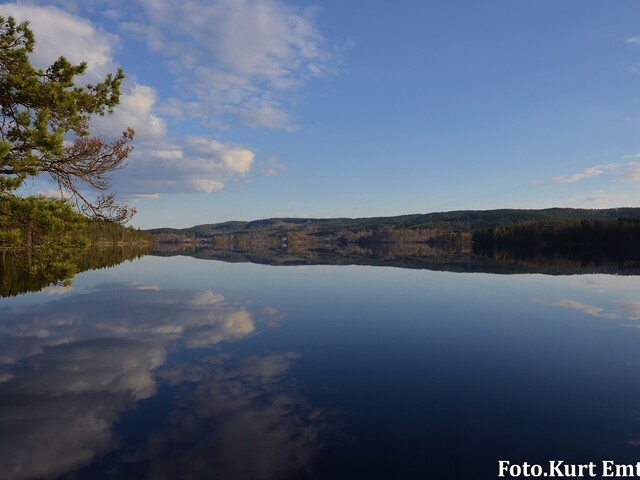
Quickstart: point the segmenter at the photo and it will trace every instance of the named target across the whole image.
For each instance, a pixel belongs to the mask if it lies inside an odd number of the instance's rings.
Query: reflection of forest
[[[533,243],[529,249],[526,242],[516,243],[507,248],[488,247],[480,242],[475,243],[435,243],[410,242],[394,243],[386,242],[362,246],[357,244],[335,245],[307,248],[261,248],[257,247],[216,249],[182,244],[155,244],[153,254],[158,256],[187,255],[197,258],[217,260],[234,263],[248,262],[271,265],[364,265],[460,272],[479,272],[504,274],[519,273],[538,273],[558,275],[569,274],[601,273],[635,275],[640,274],[640,249],[622,248],[616,244],[606,246],[592,245],[550,245]]]
[[[370,244],[363,246],[356,244],[318,246],[307,248],[299,247],[295,248],[261,247],[216,249],[207,247],[200,247],[177,244],[155,244],[153,254],[159,256],[186,255],[204,259],[219,260],[234,263],[246,262],[273,265],[347,265],[351,264],[372,265],[386,265],[410,268],[429,268],[426,266],[457,261],[471,254],[470,244],[444,244],[434,245],[416,242],[405,242],[401,243],[392,243]]]
[[[475,232],[473,238],[473,246],[474,252],[494,259],[503,263],[507,262],[543,268],[566,269],[580,269],[598,271],[611,271],[615,273],[634,273],[640,270],[640,220],[635,218],[621,218],[600,220],[560,220],[540,222],[528,222],[507,226],[502,226]]]
[[[51,264],[34,272],[28,268],[28,261],[24,252],[11,252],[5,251],[0,254],[0,297],[17,295],[22,293],[38,291],[52,284],[69,284],[75,274],[88,270],[92,270],[114,266],[128,260],[134,260],[151,252],[151,244],[138,244],[140,245],[92,247],[87,250],[69,251],[65,257],[65,262],[60,264]]]
[[[249,262],[273,265],[351,264],[468,272],[571,274],[586,273],[640,274],[640,220],[637,209],[585,210],[570,210],[552,209],[539,211],[518,210],[514,211],[461,212],[385,218],[308,220],[302,219],[273,219],[251,222],[233,222],[195,227],[183,230],[162,229],[151,232],[155,240],[154,255],[180,255],[231,262]]]
[[[535,248],[528,249],[520,247],[512,250],[505,249],[483,250],[478,247],[474,251],[479,254],[491,259],[498,264],[519,266],[525,269],[530,269],[535,272],[560,274],[567,273],[602,273],[636,275],[640,274],[640,252],[623,251],[614,249],[601,249],[596,246],[584,245],[564,246],[542,245]]]

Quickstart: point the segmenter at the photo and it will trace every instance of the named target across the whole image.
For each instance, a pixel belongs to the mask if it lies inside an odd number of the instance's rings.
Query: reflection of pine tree
[[[89,221],[75,210],[67,200],[44,197],[25,197],[4,196],[0,200],[0,249],[2,256],[0,267],[0,296],[14,295],[22,292],[38,290],[52,283],[69,284],[77,271],[114,265],[148,252],[151,242],[148,233],[112,222],[98,221]],[[111,252],[95,254],[98,245],[113,247]],[[133,254],[125,250],[123,244],[140,246]],[[94,246],[91,257],[85,258],[90,245]]]

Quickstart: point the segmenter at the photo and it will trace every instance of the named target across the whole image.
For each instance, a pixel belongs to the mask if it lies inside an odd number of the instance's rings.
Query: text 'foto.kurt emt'
[[[541,464],[531,464],[527,462],[519,463],[513,463],[507,460],[500,460],[498,463],[498,477],[507,478],[529,477],[568,478],[640,478],[640,462],[633,464],[627,464],[617,463],[611,460],[605,460],[598,463],[592,462],[581,464],[570,464],[560,460],[550,460],[547,465]]]

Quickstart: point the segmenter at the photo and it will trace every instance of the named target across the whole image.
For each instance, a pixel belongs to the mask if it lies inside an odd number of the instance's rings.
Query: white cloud
[[[312,78],[331,72],[336,57],[328,51],[325,39],[320,35],[313,22],[313,10],[297,8],[277,0],[187,0],[180,2],[165,0],[140,0],[147,17],[144,22],[124,24],[124,31],[144,36],[149,48],[170,58],[173,70],[180,79],[185,96],[172,102],[204,102],[205,107],[197,107],[198,114],[221,116],[232,114],[248,125],[282,129],[292,128],[285,105],[291,93]],[[194,95],[190,99],[185,87]]]
[[[314,24],[312,10],[294,7],[277,0],[186,0],[182,2],[140,0],[128,3],[51,1],[60,7],[32,5],[45,2],[34,0],[26,4],[0,4],[0,13],[30,20],[37,40],[36,61],[44,67],[62,54],[74,62],[89,61],[88,80],[99,81],[117,69],[115,57],[123,43],[121,38],[78,16],[122,8],[119,15],[110,15],[121,20],[119,33],[130,39],[132,35],[143,36],[149,48],[169,57],[181,98],[161,99],[157,90],[128,78],[122,84],[120,102],[112,115],[92,118],[92,133],[105,137],[118,137],[125,128],[132,127],[136,133],[127,169],[113,173],[113,189],[131,199],[158,198],[159,194],[192,192],[211,193],[219,191],[251,172],[256,164],[256,155],[251,148],[207,135],[182,136],[170,131],[162,115],[170,115],[173,122],[197,118],[207,127],[228,128],[227,119],[234,118],[250,126],[291,130],[295,128],[287,111],[298,88],[311,78],[329,73],[335,61]],[[261,171],[262,175],[270,176],[285,168],[274,162]]]
[[[155,150],[151,152],[151,155],[155,157],[160,159],[171,160],[178,160],[184,157],[182,150],[176,149],[172,149],[170,150]]]
[[[166,133],[166,126],[164,120],[157,116],[153,112],[157,97],[155,90],[151,87],[144,85],[134,84],[129,86],[121,95],[119,104],[111,115],[93,117],[94,133],[114,137],[119,136],[125,128],[130,127],[136,131],[136,144],[162,140]]]
[[[608,171],[619,168],[619,166],[615,164],[608,164],[606,165],[602,165],[590,167],[582,171],[566,175],[550,177],[546,179],[534,182],[538,184],[545,183],[574,183],[589,178],[601,175]]]
[[[593,166],[579,172],[569,174],[560,176],[555,176],[533,182],[534,185],[551,184],[569,184],[600,176],[604,177],[601,183],[606,182],[612,184],[640,182],[640,162],[636,161],[631,161],[626,163],[612,163]],[[604,190],[600,190],[592,194],[570,199],[571,202],[577,205],[584,205],[585,208],[611,208],[616,207],[633,200],[631,200],[630,191],[626,192],[617,191],[613,193]],[[630,160],[640,158],[640,152],[622,155],[621,160]]]
[[[290,131],[296,130],[298,127],[290,123],[289,115],[282,109],[280,104],[268,98],[262,98],[246,102],[242,107],[229,110],[235,111],[240,119],[247,125],[253,127],[265,126],[274,129],[278,129]]]
[[[159,111],[174,119],[183,120],[194,118],[202,118],[208,115],[208,111],[209,111],[203,103],[198,101],[182,101],[175,98],[171,98],[161,103],[158,107]]]
[[[630,45],[640,45],[640,36],[635,36],[626,39],[626,43]]]
[[[224,184],[216,180],[208,179],[195,179],[188,182],[187,185],[190,185],[195,192],[212,193],[216,191],[222,190],[224,188]]]
[[[187,138],[187,141],[196,156],[197,161],[210,161],[212,167],[221,167],[228,171],[238,173],[245,173],[250,170],[254,160],[254,153],[250,150],[244,147],[221,143],[219,141],[203,137],[192,136]]]
[[[30,27],[36,35],[36,47],[31,57],[33,64],[39,68],[46,68],[58,58],[64,56],[73,63],[87,62],[88,66],[85,76],[86,80],[93,82],[103,80],[105,75],[116,70],[112,57],[114,49],[119,46],[119,38],[115,35],[99,29],[86,20],[68,13],[53,6],[45,6],[41,7],[9,3],[0,5],[0,15],[5,17],[12,16],[20,21],[30,21]]]
[[[165,194],[200,193],[213,193],[224,189],[224,183],[218,180],[203,178],[185,178],[177,180],[158,178],[132,178],[127,180],[125,179],[119,182],[127,198],[136,199],[156,199]],[[170,170],[165,169],[161,172],[157,172],[155,177],[167,176],[171,175]],[[136,192],[151,192],[149,193],[134,193]],[[181,175],[174,175],[178,177]]]
[[[132,159],[126,171],[115,172],[120,191],[132,197],[144,198],[145,195],[157,195],[163,193],[213,193],[224,189],[226,183],[242,177],[251,171],[255,162],[255,155],[253,151],[241,145],[226,143],[205,136],[189,136],[184,139],[182,145],[167,143],[156,148],[141,148],[134,152]]]
[[[640,162],[629,162],[623,171],[619,173],[618,178],[623,181],[630,182],[640,182]]]
[[[87,62],[88,66],[86,74],[76,80],[77,84],[102,81],[108,73],[114,73],[118,68],[113,56],[121,41],[117,36],[102,30],[88,21],[52,6],[34,6],[18,4],[2,4],[0,8],[0,16],[12,16],[21,21],[28,20],[36,38],[36,46],[30,60],[39,68],[46,68],[60,56],[64,56],[73,63]],[[118,137],[126,127],[132,127],[136,131],[135,146],[151,141],[160,141],[166,134],[165,122],[153,112],[157,101],[157,95],[152,87],[125,80],[121,89],[120,103],[112,114],[101,117],[96,115],[92,120],[92,133],[106,137]]]
[[[40,192],[40,194],[48,197],[57,198],[70,198],[71,195],[67,192],[63,190],[51,188],[50,188],[45,192]]]
[[[127,126],[135,129],[134,149],[125,172],[115,172],[116,189],[134,199],[157,198],[162,193],[202,192],[211,193],[224,189],[224,180],[237,175],[243,175],[251,170],[255,155],[250,149],[237,145],[224,143],[207,137],[191,137],[180,139],[185,145],[167,142],[167,125],[155,112],[158,96],[154,88],[125,80],[119,102],[113,114],[102,117],[97,116],[92,119],[92,133],[107,137],[118,137]],[[97,81],[107,73],[115,71],[117,67],[112,57],[114,47],[119,42],[117,37],[100,30],[87,21],[53,7],[36,7],[9,5],[1,5],[0,13],[28,18],[39,42],[46,48],[39,49],[37,59],[44,67],[61,55],[78,62],[86,58]],[[51,22],[52,17],[60,21]]]
[[[151,193],[147,194],[135,194],[128,196],[133,200],[156,199],[159,199],[161,195],[158,193]]]

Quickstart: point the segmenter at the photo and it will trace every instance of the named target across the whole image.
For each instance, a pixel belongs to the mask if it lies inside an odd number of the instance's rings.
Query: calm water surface
[[[468,274],[372,267],[277,267],[198,260],[185,257],[147,257],[118,267],[79,274],[72,287],[50,287],[39,293],[0,300],[0,478],[234,479],[356,479],[497,478],[497,460],[548,464],[552,458],[579,463],[611,459],[625,464],[640,461],[640,278],[602,275],[565,276]]]

